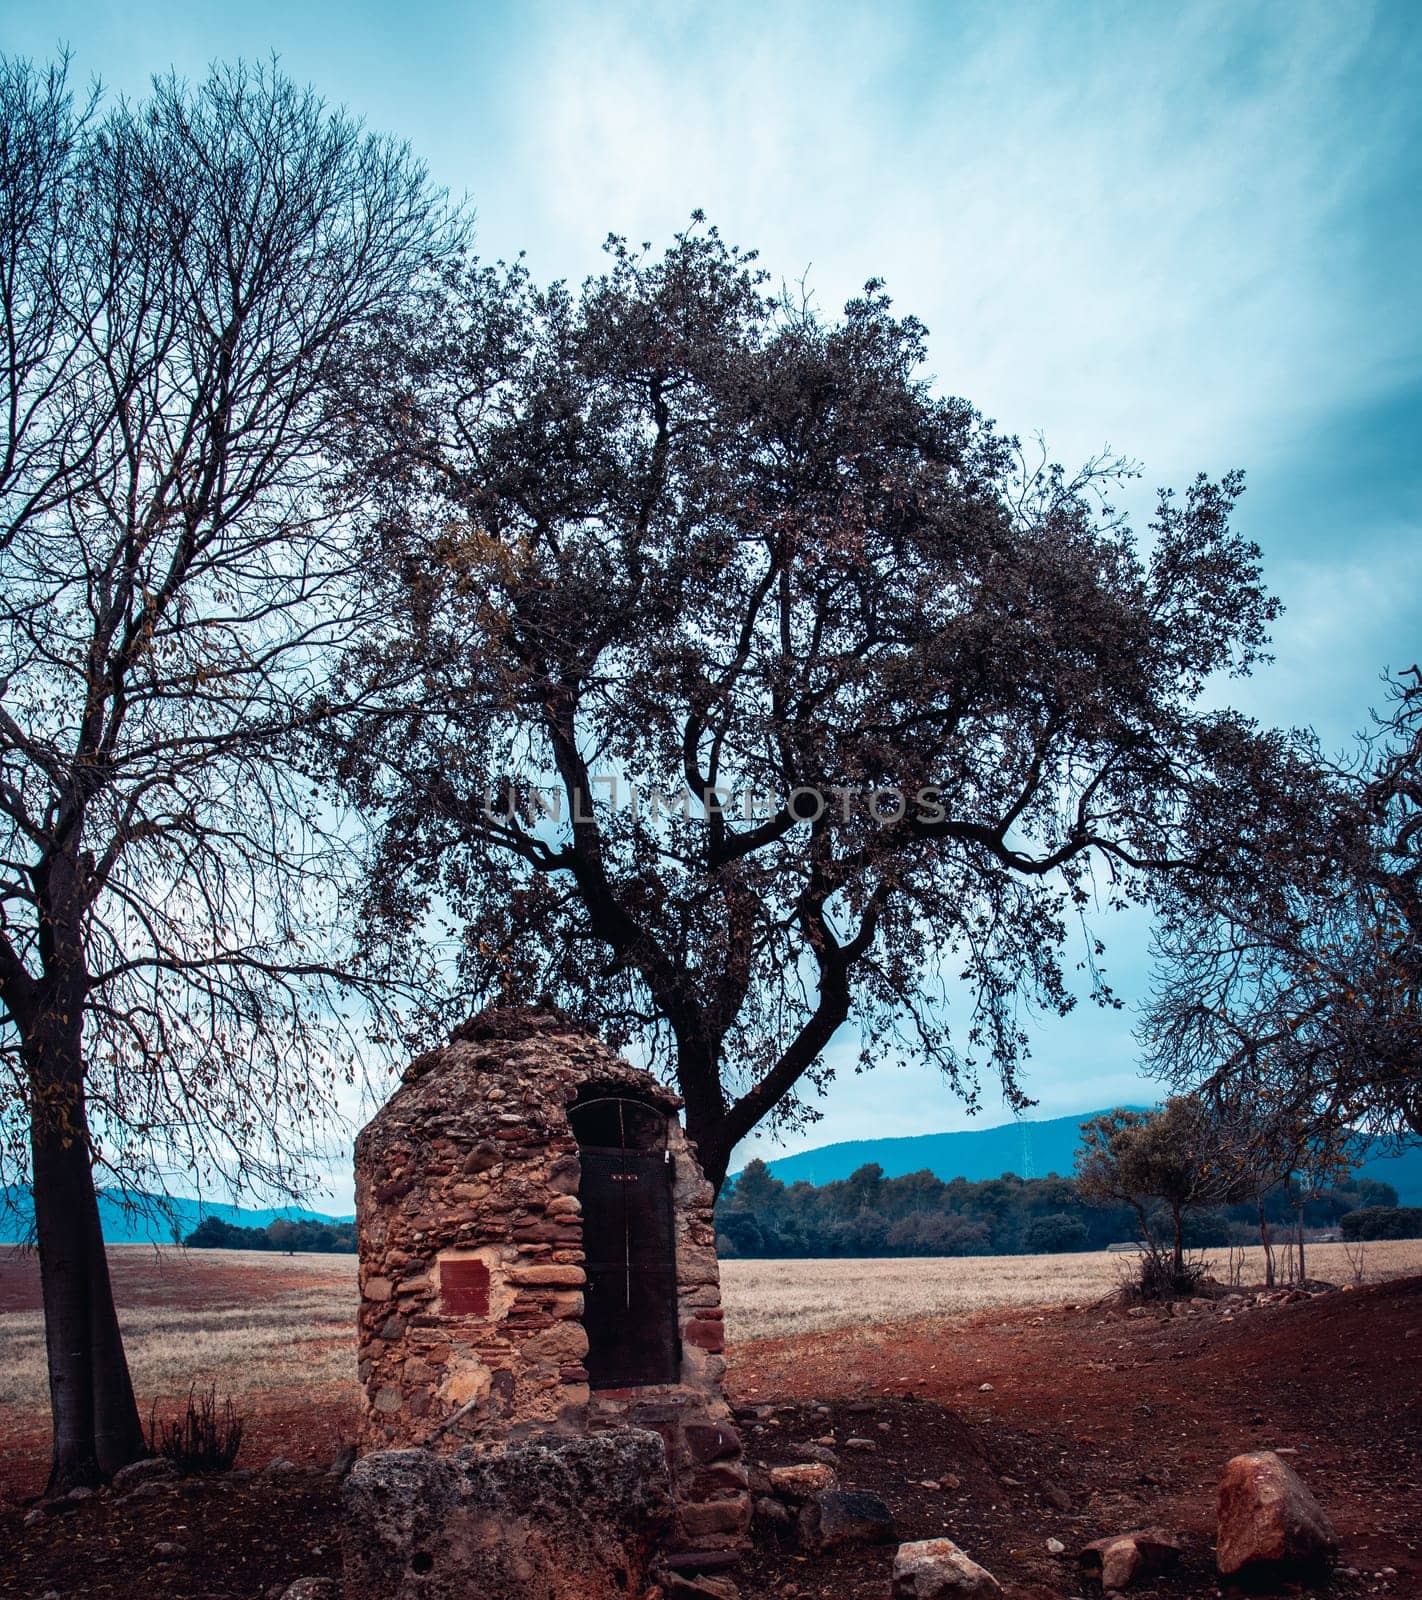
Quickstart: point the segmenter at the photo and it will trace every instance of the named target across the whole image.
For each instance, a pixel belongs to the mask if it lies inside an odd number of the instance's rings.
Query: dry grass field
[[[1114,1290],[1130,1272],[1135,1259],[1130,1253],[1093,1252],[1045,1256],[868,1259],[864,1260],[733,1260],[721,1264],[728,1338],[733,1343],[852,1327],[1021,1306],[1091,1304]],[[1422,1240],[1377,1242],[1366,1245],[1364,1270],[1366,1282],[1380,1282],[1422,1273]],[[1343,1285],[1353,1276],[1344,1245],[1309,1245],[1306,1260],[1310,1276]],[[1263,1251],[1256,1247],[1243,1252],[1243,1282],[1256,1284],[1264,1279]],[[1224,1277],[1227,1251],[1206,1252],[1217,1276]]]
[[[135,1387],[146,1403],[179,1398],[191,1383],[214,1383],[237,1399],[336,1392],[354,1385],[353,1326],[356,1264],[354,1256],[281,1256],[268,1253],[118,1246],[110,1254]],[[1117,1287],[1134,1257],[1103,1252],[1046,1256],[833,1260],[727,1261],[722,1269],[729,1341],[738,1345],[762,1339],[1022,1306],[1091,1304]],[[0,1409],[43,1416],[46,1403],[44,1344],[33,1258],[0,1249]],[[1364,1269],[1370,1283],[1422,1273],[1422,1240],[1369,1244]],[[1338,1282],[1350,1281],[1350,1266],[1339,1244],[1309,1247],[1309,1274]],[[1262,1255],[1256,1249],[1244,1264],[1246,1282],[1262,1278]]]
[[[314,1255],[297,1258],[248,1251],[195,1251],[134,1245],[111,1247],[110,1261],[135,1388],[144,1405],[185,1395],[191,1383],[212,1384],[235,1398],[284,1392],[317,1391],[354,1383],[355,1256]],[[35,1257],[0,1247],[0,1408],[44,1414],[48,1396]]]

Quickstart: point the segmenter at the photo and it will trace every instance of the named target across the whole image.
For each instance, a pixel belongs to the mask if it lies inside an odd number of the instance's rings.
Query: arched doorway
[[[580,1183],[586,1278],[584,1325],[590,1347],[585,1361],[592,1389],[605,1389],[676,1383],[679,1376],[672,1165],[667,1148],[667,1113],[643,1101],[619,1096],[591,1095],[570,1108],[570,1121],[579,1145]]]

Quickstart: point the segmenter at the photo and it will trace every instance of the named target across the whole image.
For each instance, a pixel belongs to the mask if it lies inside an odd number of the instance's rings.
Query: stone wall
[[[665,1439],[678,1520],[675,1544],[709,1553],[738,1548],[750,1515],[739,1445],[723,1396],[722,1320],[710,1190],[675,1114],[680,1102],[666,1088],[563,1019],[544,1013],[496,1009],[471,1020],[445,1046],[414,1061],[397,1091],[356,1140],[356,1196],[360,1257],[359,1374],[365,1397],[361,1448],[497,1446],[550,1433],[580,1435],[628,1426],[653,1430]],[[591,1391],[585,1366],[583,1242],[578,1147],[567,1113],[575,1099],[590,1092],[626,1095],[665,1111],[673,1171],[679,1382],[628,1389]]]

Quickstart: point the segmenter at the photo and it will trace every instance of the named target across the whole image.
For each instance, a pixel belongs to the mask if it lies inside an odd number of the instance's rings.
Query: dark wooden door
[[[587,1281],[584,1324],[590,1344],[586,1364],[593,1389],[617,1388],[676,1382],[679,1376],[674,1229],[670,1163],[663,1151],[582,1147],[580,1151],[581,1175],[580,1185]]]

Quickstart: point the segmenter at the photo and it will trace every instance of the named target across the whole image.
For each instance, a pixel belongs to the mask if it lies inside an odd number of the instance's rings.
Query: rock
[[[753,1514],[755,1522],[778,1528],[787,1527],[791,1519],[790,1513],[782,1502],[767,1495],[757,1498],[753,1505]]]
[[[159,1540],[153,1543],[149,1548],[152,1555],[161,1560],[172,1560],[180,1558],[184,1553],[184,1547],[176,1542]]]
[[[1041,1492],[1043,1499],[1059,1511],[1070,1514],[1074,1506],[1071,1497],[1065,1490],[1055,1483],[1047,1482],[1042,1485]]]
[[[769,1479],[772,1493],[791,1502],[800,1502],[808,1500],[818,1493],[837,1488],[838,1481],[834,1470],[826,1464],[814,1462],[770,1468]]]
[[[1182,1550],[1180,1542],[1168,1532],[1156,1526],[1096,1540],[1083,1548],[1078,1559],[1084,1572],[1098,1576],[1104,1591],[1123,1590],[1138,1581],[1153,1577],[1166,1570],[1179,1560]]]
[[[876,1452],[879,1448],[878,1443],[870,1439],[857,1437],[850,1437],[844,1441],[843,1449],[861,1452]]]
[[[142,1482],[116,1499],[114,1503],[127,1505],[140,1500],[158,1499],[164,1495],[166,1480],[159,1478]]]
[[[469,1595],[537,1600],[624,1600],[649,1588],[651,1563],[674,1524],[665,1446],[659,1434],[637,1429],[619,1429],[596,1435],[520,1442],[495,1455],[466,1448],[448,1456],[417,1448],[376,1452],[359,1459],[342,1486],[343,1600],[460,1600]]]
[[[177,1469],[172,1462],[162,1457],[149,1457],[128,1464],[118,1469],[113,1475],[112,1486],[115,1493],[124,1493],[134,1489],[141,1484],[157,1482],[178,1477]]]
[[[343,1443],[336,1452],[328,1471],[329,1476],[334,1478],[343,1479],[350,1471],[356,1461],[356,1451],[354,1445],[347,1443]]]
[[[821,1463],[833,1468],[838,1467],[840,1459],[835,1451],[819,1442],[796,1444],[791,1447],[793,1453],[799,1460]]]
[[[663,1580],[663,1591],[667,1600],[740,1600],[740,1590],[730,1578],[718,1575],[673,1573]]]
[[[24,1527],[33,1527],[47,1521],[47,1512],[41,1507],[34,1507],[26,1513],[22,1520]]]
[[[282,1591],[282,1600],[341,1600],[339,1583],[334,1579],[323,1577],[304,1577],[296,1580]]]
[[[1050,1554],[1059,1556],[1065,1553],[1066,1547],[1063,1541],[1055,1537],[1049,1537],[1046,1541],[1046,1548]]]
[[[994,1385],[990,1382],[984,1382],[979,1387],[979,1392],[986,1393],[994,1391]]]
[[[956,1491],[962,1488],[962,1480],[958,1475],[950,1473],[942,1476],[938,1481],[939,1488],[949,1491]]]
[[[753,1509],[749,1499],[743,1492],[726,1498],[710,1500],[683,1500],[679,1506],[679,1520],[684,1537],[696,1545],[713,1536],[743,1534],[750,1524]]]
[[[817,1552],[851,1545],[892,1543],[895,1537],[894,1518],[887,1504],[876,1495],[867,1492],[830,1489],[821,1492],[801,1508],[797,1527],[801,1543]]]
[[[985,1600],[1003,1595],[1002,1587],[991,1573],[970,1558],[952,1541],[945,1537],[901,1544],[895,1556],[892,1572],[892,1595],[895,1600]]]
[[[1264,1569],[1315,1568],[1330,1563],[1338,1551],[1337,1539],[1325,1513],[1298,1475],[1272,1450],[1238,1455],[1227,1464],[1218,1488],[1217,1567],[1225,1577],[1248,1570],[1252,1575]]]
[[[260,1471],[260,1475],[264,1477],[274,1477],[288,1475],[298,1471],[297,1465],[285,1457],[275,1457],[266,1464]]]

